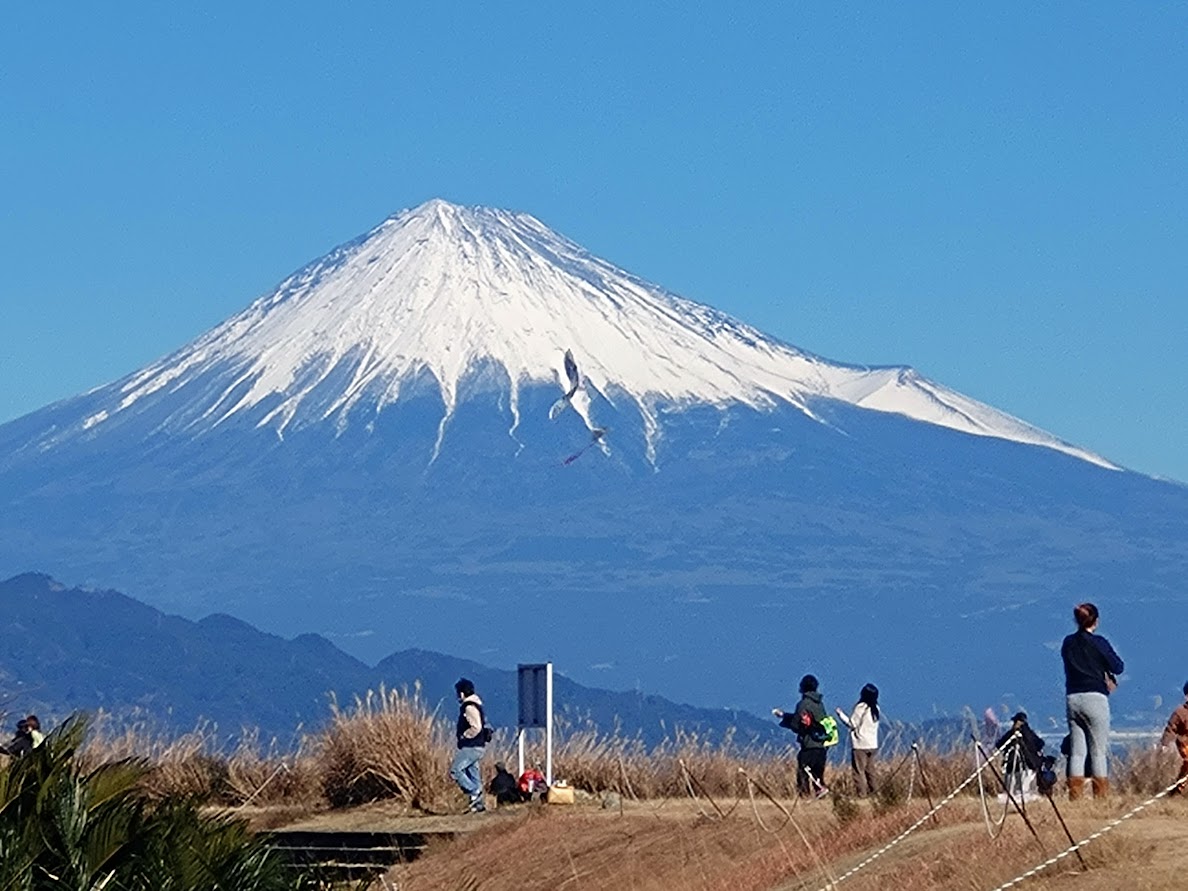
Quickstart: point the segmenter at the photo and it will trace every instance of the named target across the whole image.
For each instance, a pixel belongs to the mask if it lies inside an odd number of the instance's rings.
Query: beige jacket
[[[476,693],[462,699],[463,708],[462,713],[468,726],[460,732],[463,738],[470,739],[477,737],[482,730],[482,718],[480,708],[482,701]]]

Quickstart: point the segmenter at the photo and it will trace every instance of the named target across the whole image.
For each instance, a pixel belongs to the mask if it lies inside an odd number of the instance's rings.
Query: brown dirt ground
[[[466,833],[463,839],[435,844],[415,863],[395,868],[373,887],[409,891],[548,891],[571,889],[651,891],[682,888],[710,891],[816,891],[890,841],[928,810],[920,801],[878,817],[864,808],[858,818],[841,825],[829,802],[804,802],[792,809],[794,824],[771,803],[718,803],[729,814],[723,819],[708,805],[676,800],[656,803],[626,803],[622,812],[589,804],[567,807],[518,807],[482,815],[447,819]],[[1068,847],[1068,842],[1050,806],[1042,801],[1027,807],[1039,841],[1013,813],[997,839],[990,839],[976,799],[958,799],[941,812],[939,825],[927,824],[839,886],[847,891],[992,889]],[[1174,800],[1155,804],[1082,849],[1089,870],[1084,871],[1074,854],[1016,887],[1039,890],[1075,888],[1079,891],[1170,891],[1188,888],[1188,801]],[[1138,803],[1139,799],[1116,797],[1107,802],[1057,803],[1075,839],[1084,838]],[[333,828],[346,814],[328,818],[319,828]],[[362,815],[351,815],[351,829],[365,825]]]
[[[391,801],[384,801],[347,809],[338,810],[326,808],[312,810],[306,805],[281,806],[273,805],[230,808],[212,808],[213,813],[245,819],[253,831],[278,830],[345,832],[433,833],[462,834],[483,827],[482,817],[465,814],[428,814]]]

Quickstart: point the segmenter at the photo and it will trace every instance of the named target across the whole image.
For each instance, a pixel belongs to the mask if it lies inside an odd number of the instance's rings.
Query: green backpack
[[[831,716],[827,715],[818,722],[820,729],[820,740],[823,744],[827,748],[838,744],[840,737],[838,725],[835,719]]]

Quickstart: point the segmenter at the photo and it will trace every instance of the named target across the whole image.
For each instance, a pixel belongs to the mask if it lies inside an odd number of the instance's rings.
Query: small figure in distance
[[[1043,765],[1042,750],[1046,744],[1029,725],[1026,713],[1020,711],[1013,716],[1010,728],[995,741],[995,750],[1007,745],[1002,754],[1005,763],[1004,777],[1012,795],[1031,801],[1039,798],[1038,777]],[[1007,747],[1008,742],[1017,731],[1019,737]],[[1007,796],[1003,793],[998,797],[1005,803]]]
[[[1176,708],[1170,717],[1159,743],[1161,749],[1165,748],[1174,741],[1181,759],[1181,765],[1177,779],[1183,781],[1188,775],[1188,682],[1183,689],[1185,701]],[[1188,795],[1187,783],[1183,783],[1170,794]]]
[[[874,763],[879,745],[879,733],[880,713],[878,705],[878,687],[868,682],[862,689],[852,713],[848,715],[838,706],[836,712],[841,721],[849,728],[851,735],[851,765],[858,797],[875,794]]]
[[[1095,633],[1099,622],[1099,609],[1093,604],[1085,601],[1072,610],[1077,630],[1062,641],[1061,653],[1065,676],[1066,704],[1070,741],[1068,787],[1069,801],[1083,798],[1087,761],[1092,780],[1093,798],[1106,798],[1109,792],[1107,755],[1109,746],[1110,717],[1109,694],[1116,686],[1116,676],[1123,672],[1124,664],[1107,639]]]
[[[780,726],[795,731],[800,748],[797,761],[797,787],[799,795],[821,798],[829,793],[824,783],[824,771],[827,758],[826,738],[827,734],[822,723],[828,716],[825,710],[817,678],[809,673],[800,680],[799,689],[801,697],[794,712],[785,712],[777,708],[772,710],[772,714],[780,720]]]
[[[18,721],[15,734],[8,744],[0,747],[0,751],[12,757],[21,757],[31,752],[34,746],[33,741],[28,725],[27,720],[22,718]]]
[[[518,786],[524,801],[530,801],[534,799],[544,802],[548,791],[548,786],[546,778],[540,768],[540,764],[526,768],[519,778]]]
[[[524,799],[516,779],[507,769],[503,762],[496,762],[495,767],[496,773],[488,785],[488,790],[495,798],[497,805],[504,805],[521,803]]]
[[[37,748],[44,742],[45,736],[41,729],[39,719],[35,714],[30,714],[25,718],[32,743],[32,748]]]
[[[457,748],[449,774],[468,798],[468,810],[472,813],[480,813],[486,810],[484,802],[480,763],[485,751],[485,746],[489,741],[490,731],[486,724],[482,701],[476,693],[473,682],[464,677],[454,684],[460,708],[456,726],[456,742]]]

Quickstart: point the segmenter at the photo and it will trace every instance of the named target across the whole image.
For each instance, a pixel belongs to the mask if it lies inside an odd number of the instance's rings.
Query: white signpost
[[[525,771],[525,732],[529,729],[542,727],[545,731],[545,743],[546,751],[545,774],[546,781],[550,786],[553,781],[553,666],[551,662],[540,664],[518,664],[518,756],[519,776]]]

